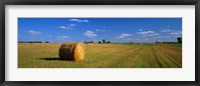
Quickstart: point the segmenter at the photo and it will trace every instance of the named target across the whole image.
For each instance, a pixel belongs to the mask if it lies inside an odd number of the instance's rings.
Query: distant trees
[[[112,42],[110,41],[105,42],[107,41],[104,39],[101,41],[103,42],[99,41],[98,40],[99,45],[101,43],[110,43]]]
[[[49,41],[44,42],[47,43],[49,43]]]
[[[108,43],[110,43],[110,41],[105,42]]]
[[[102,43],[105,43],[105,39],[101,40],[104,42]]]
[[[42,41],[20,41],[17,43],[43,43]],[[46,43],[51,43],[48,41],[43,42]]]
[[[90,42],[84,41],[84,43],[95,43],[92,41],[88,41]]]
[[[158,41],[155,43],[159,44],[163,43],[164,44],[175,44],[179,42],[171,42],[173,41],[168,42],[164,41],[165,42],[158,42]]]
[[[20,41],[17,43],[30,43],[27,41]]]
[[[177,38],[178,43],[182,43],[182,38],[180,37]]]
[[[99,41],[95,42],[100,44],[103,43],[103,44],[107,43],[111,43],[111,41],[106,41],[104,38],[102,41]],[[92,43],[96,43],[93,41],[85,41],[83,42],[87,44]]]
[[[29,41],[29,43],[42,43],[42,41]]]
[[[182,37],[177,37],[177,42],[171,42],[173,41],[168,42],[164,41],[165,42],[160,42],[156,41],[156,43],[164,43],[169,44],[178,43],[182,43]]]
[[[111,41],[107,41],[104,39],[101,41],[96,42],[100,44],[103,43],[111,43]],[[85,41],[83,42],[88,44],[89,43],[94,43],[94,41]]]

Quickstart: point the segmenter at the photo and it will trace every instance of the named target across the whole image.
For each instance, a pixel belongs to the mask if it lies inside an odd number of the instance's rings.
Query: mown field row
[[[31,45],[29,44],[18,44],[18,67],[21,68],[181,68],[182,66],[182,45],[180,44],[133,44],[129,45],[121,44],[91,44],[85,45],[85,59],[81,61],[64,61],[59,59],[58,52],[59,48],[61,44],[35,44]]]

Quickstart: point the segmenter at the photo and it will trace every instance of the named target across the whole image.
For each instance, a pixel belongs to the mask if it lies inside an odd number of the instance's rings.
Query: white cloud
[[[141,39],[130,38],[126,38],[128,39],[124,39],[122,40],[133,41],[139,41]]]
[[[147,34],[147,36],[153,36],[160,35],[155,33],[153,34]]]
[[[42,33],[38,31],[36,31],[30,30],[29,29],[28,34],[34,35],[38,35]]]
[[[142,37],[154,36],[158,35],[160,34],[158,34],[153,31],[141,31],[143,32],[138,32],[136,33],[142,35]]]
[[[165,38],[163,36],[159,36],[154,38],[160,38],[158,39],[163,38]]]
[[[69,30],[73,30],[72,29],[71,27],[63,26],[58,26],[58,28]]]
[[[67,36],[58,36],[59,39],[66,39],[70,37]]]
[[[165,38],[170,38],[170,36],[158,36],[154,38],[162,39]]]
[[[180,37],[182,35],[182,31],[177,31],[171,30],[167,29],[169,30],[161,30],[161,32],[167,32],[172,35],[176,35],[176,37]]]
[[[136,34],[141,34],[142,35],[156,33],[153,31],[142,31],[144,32],[139,32]]]
[[[169,34],[176,35],[181,35],[183,33],[180,31],[176,31],[178,32],[172,32]]]
[[[174,30],[170,30],[169,29],[165,30],[161,30],[161,32],[172,32]]]
[[[131,34],[127,34],[123,33],[119,36],[115,38],[125,38],[131,36],[133,35]]]
[[[94,31],[101,32],[105,32],[107,30],[103,30],[97,29]]]
[[[66,29],[65,28],[67,27],[65,26],[58,26],[58,28]]]
[[[141,29],[139,29],[139,31],[144,31]]]
[[[171,36],[174,37],[182,37],[182,35],[174,35],[176,36]]]
[[[75,24],[69,24],[66,26],[71,27],[73,27],[77,25]]]
[[[76,19],[69,19],[69,21],[82,22],[90,22],[88,20],[84,20]]]
[[[69,30],[72,30],[75,25],[76,27],[76,24],[69,24],[65,26],[58,26],[58,28]]]
[[[85,32],[84,31],[84,35],[88,37],[93,37],[97,36],[93,31],[89,31],[89,30]]]

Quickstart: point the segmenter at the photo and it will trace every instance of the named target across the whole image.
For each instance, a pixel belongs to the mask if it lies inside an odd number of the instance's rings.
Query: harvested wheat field
[[[87,44],[83,44],[85,47],[85,52],[84,59],[79,61],[63,60],[60,59],[59,55],[59,51],[61,44],[59,43],[40,43],[42,44],[36,43],[32,44],[24,43],[19,43],[18,46],[18,68],[182,68],[182,45],[180,44]]]

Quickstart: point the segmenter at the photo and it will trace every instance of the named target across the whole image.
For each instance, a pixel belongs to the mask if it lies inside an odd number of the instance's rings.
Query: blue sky
[[[103,40],[101,39],[106,39],[106,41],[117,42],[147,42],[149,43],[157,41],[163,42],[164,41],[177,41],[177,37],[182,37],[182,18],[18,18],[18,41],[40,41],[61,42],[77,42],[92,41],[97,42]]]

